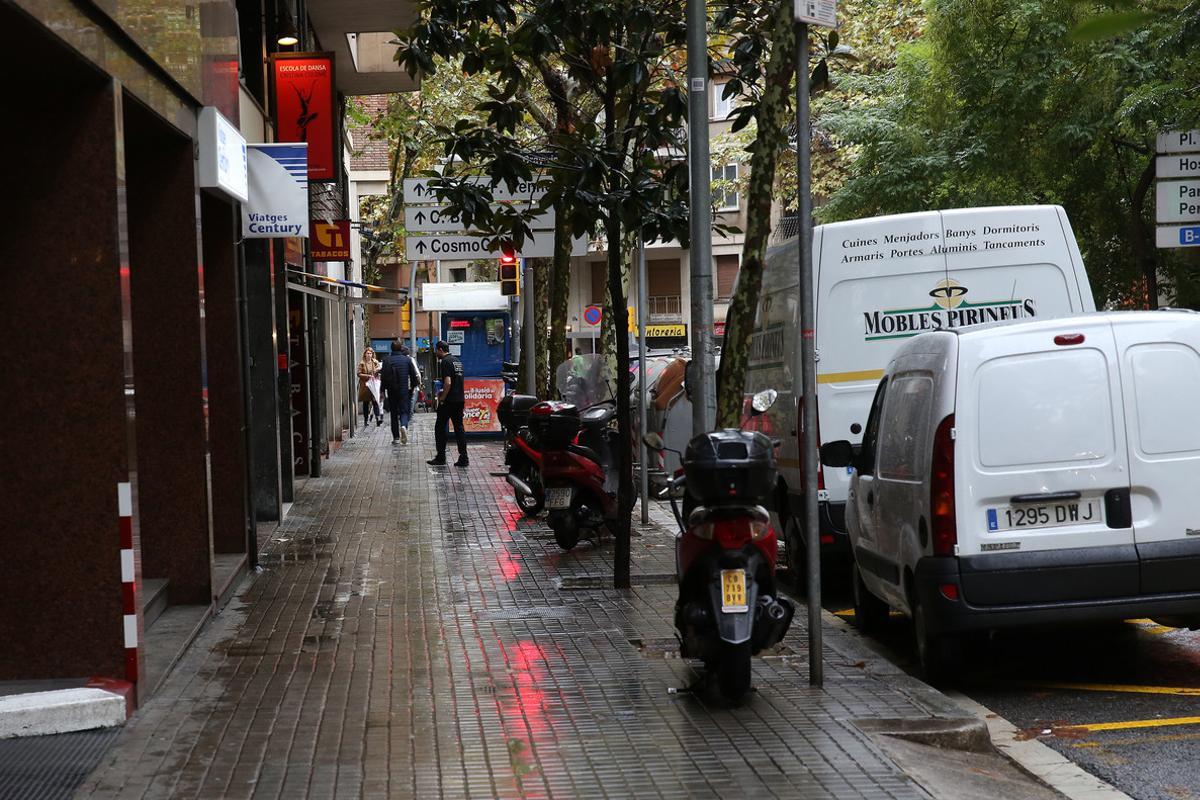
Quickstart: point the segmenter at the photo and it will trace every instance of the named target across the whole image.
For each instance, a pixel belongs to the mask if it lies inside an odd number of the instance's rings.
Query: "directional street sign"
[[[544,188],[539,188],[536,181],[524,181],[517,185],[513,191],[509,190],[507,184],[503,182],[491,188],[493,199],[498,202],[537,202],[545,193]],[[410,178],[403,181],[403,195],[405,204],[418,204],[425,203],[434,204],[439,202],[436,193],[428,186],[432,179],[422,178]],[[490,179],[485,177],[469,177],[468,181],[476,185],[490,186]]]
[[[407,205],[405,209],[405,228],[411,232],[466,232],[460,217],[446,213],[447,206],[415,206]],[[554,210],[550,209],[534,218],[529,225],[533,230],[548,230],[553,228],[555,220]]]
[[[1200,177],[1200,152],[1184,153],[1156,156],[1156,175],[1158,179],[1172,178]]]
[[[406,256],[409,261],[454,260],[469,260],[499,256],[499,239],[485,236],[461,235],[422,235],[406,237]],[[518,256],[524,258],[540,258],[553,256],[554,237],[552,232],[546,231],[533,238],[527,236]],[[572,256],[587,255],[587,240],[581,237],[572,241]]]
[[[836,13],[836,0],[794,0],[794,17],[795,21],[826,27],[837,28]]]
[[[1200,221],[1200,179],[1192,180],[1177,180],[1157,181],[1156,186],[1156,221],[1162,223],[1171,223]]]
[[[1174,248],[1193,247],[1200,248],[1200,224],[1194,225],[1158,225],[1156,235],[1156,244],[1158,248]]]
[[[1200,152],[1200,129],[1184,131],[1170,131],[1158,134],[1156,151],[1160,153]]]

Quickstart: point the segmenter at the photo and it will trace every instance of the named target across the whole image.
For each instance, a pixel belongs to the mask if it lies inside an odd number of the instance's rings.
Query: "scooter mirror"
[[[643,436],[643,441],[648,448],[655,451],[662,451],[664,448],[664,443],[660,434],[653,432],[649,432]]]
[[[773,389],[765,389],[752,396],[751,407],[754,414],[762,414],[771,408],[775,402],[778,396],[778,392]]]

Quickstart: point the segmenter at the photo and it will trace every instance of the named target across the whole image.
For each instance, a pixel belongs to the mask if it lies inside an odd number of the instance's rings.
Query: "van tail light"
[[[954,414],[942,419],[936,430],[933,442],[930,503],[933,553],[940,556],[952,555],[957,541],[954,476]]]

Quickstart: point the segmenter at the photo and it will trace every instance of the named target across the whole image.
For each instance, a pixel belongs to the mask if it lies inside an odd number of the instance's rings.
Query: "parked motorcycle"
[[[542,511],[545,503],[545,495],[541,479],[542,455],[539,443],[529,427],[530,413],[541,401],[535,396],[517,394],[508,394],[497,404],[497,415],[504,430],[505,438],[504,444],[505,462],[509,469],[506,480],[513,487],[516,501],[526,516],[534,517]]]
[[[701,659],[724,696],[738,701],[751,687],[751,656],[782,641],[796,612],[791,600],[778,596],[775,576],[777,541],[766,504],[776,484],[775,442],[761,433],[728,429],[698,435],[689,442],[682,459],[683,474],[673,478],[661,494],[668,496],[680,529],[676,539],[676,558],[679,592],[674,615],[684,657]],[[754,397],[752,407],[761,414],[774,400],[772,389]],[[686,488],[685,514],[681,513],[671,489]],[[651,432],[644,439],[651,449],[664,450],[661,437]]]

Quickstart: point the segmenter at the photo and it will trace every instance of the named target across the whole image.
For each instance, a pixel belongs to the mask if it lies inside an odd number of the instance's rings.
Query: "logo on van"
[[[928,307],[872,311],[864,312],[864,341],[873,341],[911,337],[927,331],[963,328],[986,323],[1032,318],[1036,316],[1036,302],[1031,298],[1016,298],[1001,300],[984,300],[973,302],[967,299],[970,290],[956,280],[947,277],[936,282],[928,293],[934,303]]]

